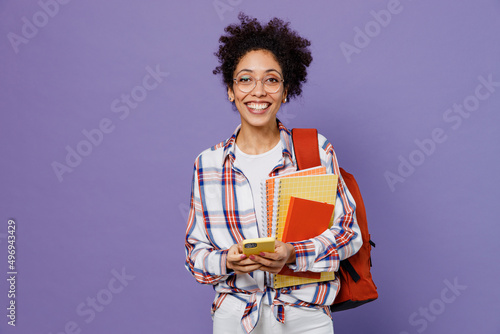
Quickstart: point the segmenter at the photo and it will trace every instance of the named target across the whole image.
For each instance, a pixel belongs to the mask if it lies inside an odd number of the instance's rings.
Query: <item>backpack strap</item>
[[[299,170],[315,167],[321,165],[320,155],[319,152],[317,134],[317,130],[313,128],[296,128],[292,130],[292,136],[295,155]]]

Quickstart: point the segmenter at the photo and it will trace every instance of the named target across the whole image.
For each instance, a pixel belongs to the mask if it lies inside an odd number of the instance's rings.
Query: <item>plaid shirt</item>
[[[227,249],[245,239],[263,237],[259,235],[250,185],[243,173],[234,166],[235,156],[235,141],[239,130],[239,126],[230,138],[201,153],[195,161],[192,185],[190,209],[187,225],[185,248],[186,252],[186,267],[199,283],[213,285],[217,294],[212,307],[212,315],[229,293],[247,303],[241,322],[243,329],[249,333],[258,322],[260,305],[263,301],[271,306],[277,321],[285,322],[284,305],[303,307],[318,308],[330,315],[328,305],[332,304],[339,288],[338,280],[277,289],[268,286],[262,292],[252,274],[238,275],[226,268]],[[296,271],[338,271],[339,261],[355,254],[362,245],[361,234],[354,215],[355,203],[340,174],[336,157],[332,146],[322,135],[318,135],[321,162],[327,169],[327,173],[339,174],[339,179],[333,226],[317,237],[304,241],[291,243],[296,251],[296,264],[289,266]],[[286,174],[297,170],[291,133],[281,122],[277,121],[283,149],[282,159],[272,171],[269,176]],[[266,282],[272,282],[272,275],[266,272]]]

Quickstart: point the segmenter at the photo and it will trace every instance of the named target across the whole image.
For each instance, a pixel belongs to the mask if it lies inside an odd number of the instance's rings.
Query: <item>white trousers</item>
[[[302,334],[306,333],[315,334],[334,334],[332,319],[321,310],[317,309],[299,308],[285,305],[285,324],[278,322],[271,310],[271,306],[262,303],[260,318],[256,326],[250,334]],[[246,303],[230,295],[228,295],[213,316],[213,334],[246,334],[241,326],[241,318],[243,315]]]

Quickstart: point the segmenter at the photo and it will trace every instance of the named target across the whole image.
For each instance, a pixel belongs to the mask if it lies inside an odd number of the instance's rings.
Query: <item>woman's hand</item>
[[[249,258],[242,252],[242,248],[241,244],[235,244],[229,248],[226,260],[226,268],[233,270],[237,274],[242,274],[249,273],[261,268],[261,264],[257,263]]]
[[[260,270],[269,272],[273,274],[276,274],[280,272],[284,265],[296,262],[295,261],[295,251],[294,247],[290,244],[284,243],[276,239],[275,249],[274,253],[261,252],[260,255],[250,255],[249,258],[251,260],[255,263],[260,265]]]

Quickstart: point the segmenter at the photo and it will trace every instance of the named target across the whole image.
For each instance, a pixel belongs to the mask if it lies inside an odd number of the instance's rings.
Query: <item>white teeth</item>
[[[266,109],[269,105],[269,103],[260,103],[262,104],[254,103],[250,103],[248,104],[247,104],[249,108],[253,109],[260,110]]]

